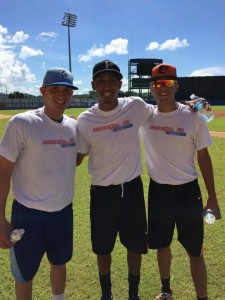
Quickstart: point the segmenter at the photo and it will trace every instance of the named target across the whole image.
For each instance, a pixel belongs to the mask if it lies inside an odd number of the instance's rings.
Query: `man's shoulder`
[[[78,121],[87,116],[91,114],[90,113],[88,110],[86,110],[82,112],[78,115],[77,120]]]
[[[140,97],[134,96],[131,97],[123,98],[126,103],[123,105],[127,106],[131,106],[139,111],[145,111],[149,113],[150,112],[152,112],[155,106],[151,104],[150,104],[145,101]]]
[[[145,102],[141,97],[135,96],[130,96],[128,97],[118,98],[119,101],[136,102]]]
[[[28,111],[22,112],[17,114],[10,119],[11,122],[25,122],[29,120],[35,119],[35,117],[38,113],[38,110],[30,110]]]
[[[91,108],[88,109],[78,115],[77,120],[77,124],[78,126],[82,123],[94,118],[95,113],[91,110]]]
[[[130,105],[137,106],[135,105],[146,107],[146,106],[150,106],[150,104],[149,104],[142,99],[141,97],[135,96],[131,96],[129,97],[119,98],[119,103],[126,105],[124,106],[129,105]]]
[[[194,116],[196,115],[196,111],[191,108],[191,107],[182,103],[179,103],[178,101],[178,109],[180,113],[185,114],[189,114]]]

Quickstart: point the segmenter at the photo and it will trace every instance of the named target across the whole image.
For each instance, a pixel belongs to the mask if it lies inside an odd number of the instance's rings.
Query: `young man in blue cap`
[[[43,256],[46,252],[50,265],[50,276],[52,291],[52,300],[65,300],[66,264],[72,257],[73,241],[73,218],[72,201],[74,194],[74,181],[77,150],[77,141],[76,120],[64,115],[64,111],[71,99],[73,91],[77,89],[73,84],[73,75],[63,68],[52,68],[47,71],[43,81],[43,85],[40,90],[44,98],[44,106],[36,110],[24,112],[12,117],[8,123],[6,130],[0,144],[0,248],[5,249],[10,248],[11,268],[15,280],[16,300],[32,300],[32,282],[41,262]],[[15,198],[13,202],[11,222],[7,221],[5,214],[6,203],[9,192],[11,177],[12,179],[12,187]],[[24,237],[14,245],[9,239],[9,232],[15,228],[21,228],[25,230]]]

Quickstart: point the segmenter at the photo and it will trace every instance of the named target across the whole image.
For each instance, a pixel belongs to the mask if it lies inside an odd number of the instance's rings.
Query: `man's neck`
[[[118,105],[118,100],[113,102],[107,102],[109,103],[105,102],[99,102],[99,104],[98,105],[100,110],[104,111],[108,112],[106,111],[111,111],[115,109]]]
[[[174,111],[178,108],[178,103],[174,101],[173,103],[157,103],[158,111],[166,113]]]
[[[56,122],[58,122],[62,121],[63,117],[63,113],[56,112],[54,111],[50,111],[45,105],[44,109],[44,113],[50,118]]]

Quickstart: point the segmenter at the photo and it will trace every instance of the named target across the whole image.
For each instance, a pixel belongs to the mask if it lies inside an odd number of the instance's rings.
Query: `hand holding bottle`
[[[205,218],[205,222],[208,224],[210,224],[210,225],[215,223],[216,219],[214,212],[210,209],[207,209],[207,210],[204,217]]]
[[[199,99],[199,101],[196,101],[198,102],[194,104],[194,110],[198,111],[201,115],[205,122],[209,122],[213,120],[214,116],[214,115],[210,108],[206,104],[206,100],[203,98],[201,98],[193,94],[190,97],[191,100]]]
[[[23,229],[14,229],[14,230],[10,232],[9,237],[10,241],[15,244],[16,242],[20,240],[23,236],[23,235],[25,232],[25,230]]]

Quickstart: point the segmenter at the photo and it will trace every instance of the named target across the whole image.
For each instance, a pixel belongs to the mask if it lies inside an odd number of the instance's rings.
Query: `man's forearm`
[[[7,198],[8,196],[10,187],[10,183],[9,182],[5,182],[5,180],[1,178],[0,185],[0,219],[5,219],[5,214]]]
[[[208,152],[207,152],[202,155],[199,155],[198,157],[198,161],[202,176],[208,193],[209,197],[216,197],[215,186],[214,177],[213,168],[210,156],[209,156]]]
[[[5,218],[5,216],[6,204],[10,188],[10,185],[11,179],[14,163],[8,160],[1,156],[0,157],[0,218],[6,219]]]

